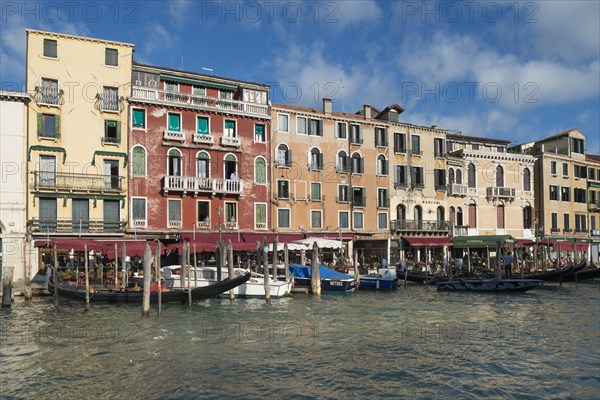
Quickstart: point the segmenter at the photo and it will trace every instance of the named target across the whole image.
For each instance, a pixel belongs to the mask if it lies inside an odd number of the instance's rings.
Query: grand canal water
[[[93,304],[90,312],[84,312],[82,304],[63,300],[57,313],[50,298],[36,298],[29,304],[18,298],[11,310],[0,310],[0,398],[76,399],[95,398],[127,399],[178,398],[186,399],[205,398],[337,398],[489,398],[600,399],[600,282],[551,285],[523,294],[482,294],[438,293],[434,288],[410,285],[390,293],[359,292],[348,296],[298,296],[274,301],[269,306],[260,300],[208,300],[188,306],[163,305],[163,315],[142,319],[140,306],[114,306]]]

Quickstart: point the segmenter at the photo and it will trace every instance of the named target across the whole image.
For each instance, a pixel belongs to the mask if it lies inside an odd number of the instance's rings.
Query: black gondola
[[[590,268],[582,269],[562,279],[563,282],[569,282],[586,280],[590,280],[596,278],[600,278],[600,267],[594,267]]]
[[[209,286],[191,288],[192,296],[192,300],[200,300],[213,298],[238,286],[249,281],[252,272],[248,272],[233,279],[227,279]],[[98,289],[94,287],[94,292],[90,294],[90,301],[98,302],[121,303],[139,303],[143,301],[143,291],[118,291],[102,288]],[[62,297],[80,300],[85,300],[85,289],[80,286],[71,287],[58,285],[58,295]],[[188,299],[188,291],[184,289],[182,290],[168,290],[162,291],[162,303],[177,302],[185,303]],[[158,299],[158,292],[150,292],[150,303],[157,303]],[[54,284],[51,279],[48,285],[48,290],[54,294]]]
[[[572,265],[568,267],[545,272],[526,274],[523,279],[527,279],[542,280],[548,282],[558,282],[565,281],[564,278],[581,270],[586,267],[586,260],[583,260],[580,264]],[[519,279],[522,277],[518,274],[514,274],[513,278]]]

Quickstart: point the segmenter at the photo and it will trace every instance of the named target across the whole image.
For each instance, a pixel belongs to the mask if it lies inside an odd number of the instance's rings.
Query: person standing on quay
[[[508,276],[512,276],[512,266],[513,258],[510,251],[504,257],[504,261],[505,275]]]

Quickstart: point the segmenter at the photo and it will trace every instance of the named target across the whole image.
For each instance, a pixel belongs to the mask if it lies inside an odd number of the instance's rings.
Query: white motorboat
[[[250,280],[239,286],[233,289],[235,297],[239,297],[243,298],[250,297],[265,298],[264,280],[264,276],[258,273],[252,272]],[[190,275],[190,287],[207,286],[217,282],[217,268],[213,266],[206,266],[202,267],[191,268]],[[163,277],[168,288],[181,288],[180,265],[170,265],[162,268]],[[274,281],[270,279],[270,294],[271,298],[278,298],[290,293],[294,282]],[[246,270],[239,268],[234,268],[234,273],[236,276],[245,274]],[[228,278],[228,268],[222,268],[222,279]],[[188,287],[188,278],[184,276],[184,287]],[[224,293],[221,297],[227,297],[228,293]]]

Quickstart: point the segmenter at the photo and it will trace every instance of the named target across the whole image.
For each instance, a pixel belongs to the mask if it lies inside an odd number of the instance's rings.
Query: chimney
[[[364,119],[371,119],[371,107],[368,105],[364,105],[363,108],[363,113]]]
[[[325,115],[331,115],[332,113],[332,100],[327,98],[323,98],[323,111]]]
[[[432,125],[431,128],[433,129],[437,129],[437,125]]]

